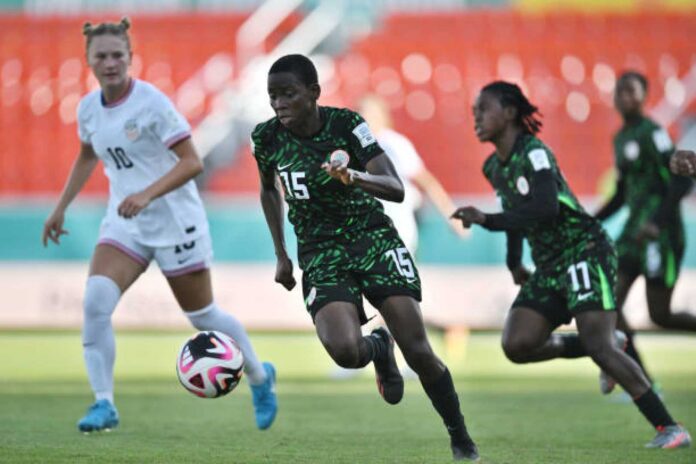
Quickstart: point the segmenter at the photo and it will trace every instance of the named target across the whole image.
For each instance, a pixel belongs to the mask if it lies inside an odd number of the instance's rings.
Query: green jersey
[[[643,118],[638,124],[630,126],[626,125],[614,136],[614,145],[615,161],[618,172],[619,180],[623,185],[623,198],[630,211],[629,217],[625,226],[624,233],[633,236],[645,222],[654,220],[668,191],[672,178],[669,168],[669,159],[674,149],[673,144],[668,133],[653,121],[648,118]],[[681,224],[679,209],[675,207],[673,217],[665,218],[667,224]]]
[[[584,210],[570,189],[559,168],[552,151],[537,138],[531,135],[524,134],[519,137],[508,160],[503,164],[495,153],[487,159],[484,165],[484,174],[495,190],[502,204],[503,214],[488,215],[490,222],[483,226],[493,230],[515,230],[521,232],[527,239],[530,245],[534,262],[539,269],[553,269],[564,265],[582,250],[591,245],[590,241],[604,242],[609,240],[599,222]],[[533,214],[532,198],[538,201],[542,191],[541,182],[549,178],[555,184],[559,213],[551,219],[531,221],[525,220],[525,216]],[[555,203],[553,196],[549,199]]]
[[[363,118],[352,110],[329,107],[319,107],[322,126],[318,133],[309,137],[301,137],[293,134],[281,124],[276,117],[256,126],[252,134],[253,153],[260,170],[265,173],[277,172],[281,178],[289,210],[288,217],[293,226],[300,246],[309,243],[341,238],[357,237],[367,229],[391,224],[379,202],[371,195],[358,187],[348,186],[330,177],[321,167],[335,150],[344,150],[350,155],[349,168],[364,171],[367,163],[383,152]]]

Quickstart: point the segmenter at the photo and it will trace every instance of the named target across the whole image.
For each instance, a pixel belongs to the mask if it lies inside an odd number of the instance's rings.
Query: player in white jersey
[[[108,208],[92,259],[84,297],[83,349],[88,376],[96,401],[77,425],[82,432],[110,429],[118,425],[119,419],[113,397],[113,374],[115,347],[111,316],[120,298],[154,259],[167,279],[177,301],[194,327],[200,330],[217,330],[227,334],[238,342],[245,358],[245,370],[251,387],[257,426],[262,430],[270,427],[278,410],[274,391],[275,371],[271,364],[259,362],[244,328],[237,319],[221,310],[213,300],[210,271],[212,251],[206,215],[193,178],[202,171],[202,164],[191,141],[189,124],[176,110],[170,100],[152,85],[130,77],[128,72],[132,54],[128,33],[129,21],[124,18],[119,24],[105,23],[94,27],[87,23],[84,27],[88,63],[100,85],[99,89],[84,96],[78,108],[78,130],[81,148],[56,207],[45,223],[43,233],[44,247],[49,239],[58,245],[60,236],[68,233],[63,228],[65,211],[89,178],[99,161],[103,162],[110,187]]]
[[[378,142],[392,162],[404,185],[405,197],[403,203],[382,202],[385,212],[393,221],[402,239],[413,257],[416,255],[418,244],[418,231],[416,219],[416,212],[422,206],[423,194],[430,200],[454,233],[461,237],[468,237],[469,231],[463,231],[449,216],[456,207],[447,193],[436,177],[428,170],[411,142],[408,138],[392,129],[392,121],[386,102],[377,96],[369,95],[361,100],[358,112],[365,118],[376,137]]]

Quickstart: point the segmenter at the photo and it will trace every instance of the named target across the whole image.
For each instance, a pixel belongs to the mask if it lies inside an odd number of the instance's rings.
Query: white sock
[[[209,330],[214,330],[219,331],[228,335],[236,341],[240,348],[244,357],[245,365],[244,370],[248,377],[251,385],[258,385],[266,381],[266,374],[264,369],[257,357],[246,331],[240,322],[233,316],[223,311],[216,306],[215,301],[208,306],[202,309],[191,312],[184,312],[195,328],[202,331]]]
[[[82,336],[84,358],[88,376],[96,400],[107,399],[113,404],[113,373],[115,357],[115,343],[114,334],[111,322],[111,316],[121,296],[121,291],[115,282],[107,277],[98,275],[88,277],[83,305],[84,317]]]

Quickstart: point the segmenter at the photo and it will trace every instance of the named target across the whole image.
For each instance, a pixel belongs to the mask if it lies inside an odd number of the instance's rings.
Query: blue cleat
[[[257,385],[251,385],[253,403],[257,427],[261,430],[266,430],[271,426],[276,416],[278,407],[277,404],[277,399],[275,391],[276,375],[275,369],[272,364],[264,361],[263,366],[268,378],[263,384]]]
[[[97,401],[88,409],[87,414],[77,423],[79,431],[87,433],[95,431],[109,430],[119,425],[119,418],[118,413],[114,405],[109,401],[105,399]]]

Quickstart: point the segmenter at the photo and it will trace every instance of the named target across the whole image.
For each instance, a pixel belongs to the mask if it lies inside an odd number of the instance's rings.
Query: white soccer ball
[[[178,378],[183,387],[193,394],[203,398],[216,398],[227,394],[236,388],[243,374],[244,361],[242,353],[236,342],[226,334],[216,331],[204,331],[196,334],[185,342],[180,350],[177,360],[176,366]]]

